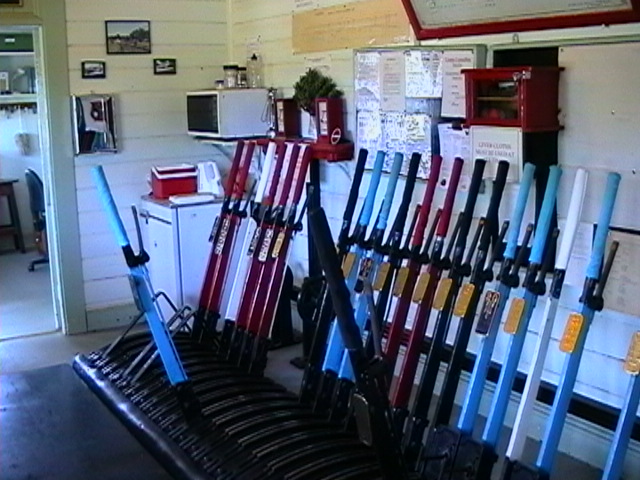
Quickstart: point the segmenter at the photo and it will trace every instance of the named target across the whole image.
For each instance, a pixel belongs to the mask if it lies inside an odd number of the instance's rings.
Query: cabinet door
[[[211,246],[209,239],[213,224],[220,211],[221,204],[203,204],[199,205],[182,206],[178,208],[178,232],[180,271],[180,278],[182,294],[182,302],[193,307],[198,307],[204,274],[210,254]]]
[[[146,248],[150,258],[148,266],[151,281],[154,291],[164,291],[176,305],[180,304],[179,294],[176,271],[176,246],[174,238],[174,233],[172,224],[163,219],[158,218],[150,215],[146,220],[148,222],[146,226]],[[166,320],[174,313],[164,300],[160,300],[161,310]]]

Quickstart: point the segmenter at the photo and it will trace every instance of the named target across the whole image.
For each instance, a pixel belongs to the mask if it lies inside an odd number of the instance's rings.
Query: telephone
[[[216,163],[212,161],[208,161],[197,164],[198,172],[197,176],[198,180],[198,193],[210,193],[217,197],[224,197],[224,191],[222,185],[222,178]]]

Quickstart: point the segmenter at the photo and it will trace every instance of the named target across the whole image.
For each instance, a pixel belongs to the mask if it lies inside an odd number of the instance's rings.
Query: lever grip
[[[394,159],[391,171],[389,176],[385,193],[378,218],[376,222],[375,228],[384,231],[386,228],[396,188],[404,157],[403,153],[395,152]]]
[[[289,161],[287,166],[287,170],[281,190],[279,190],[279,195],[276,201],[276,206],[285,206],[287,202],[293,179],[297,167],[298,153],[300,147],[298,143],[294,143],[290,150],[290,154],[285,154],[285,157],[289,156]]]
[[[312,155],[312,148],[307,144],[300,145],[300,150],[297,157],[297,162],[300,164],[296,167],[295,184],[295,188],[292,201],[291,203],[296,205],[299,203],[305,183],[304,179],[306,176],[307,171]]]
[[[130,243],[124,226],[121,218],[119,214],[112,195],[102,166],[96,166],[92,168],[92,176],[97,188],[99,197],[107,215],[112,231],[115,233],[117,241],[120,247],[126,247],[130,245]]]
[[[485,217],[485,223],[479,244],[478,249],[482,251],[488,252],[491,240],[492,232],[497,229],[497,223],[499,208],[503,195],[510,164],[503,160],[498,163],[496,176],[493,184],[491,196],[488,208]]]
[[[247,142],[244,146],[243,159],[241,162],[238,170],[237,179],[233,187],[232,197],[236,199],[241,199],[244,193],[249,171],[252,161],[253,154],[255,147],[255,142]]]
[[[504,257],[513,260],[515,256],[520,229],[533,179],[533,175],[536,167],[530,163],[526,163],[524,169],[516,202],[513,214],[510,220],[510,228],[506,248],[504,253]]]
[[[463,220],[460,226],[459,234],[457,239],[456,248],[462,250],[464,249],[471,224],[476,203],[483,177],[484,170],[486,165],[486,160],[482,159],[476,159],[475,162],[468,193],[464,209],[462,213]]]
[[[263,204],[269,206],[273,205],[276,194],[278,190],[279,180],[281,176],[285,156],[287,151],[287,146],[283,143],[279,143],[276,148],[275,159],[275,165],[273,169],[273,174],[272,174],[267,187],[267,195],[263,199]]]
[[[255,197],[255,203],[261,203],[263,199],[267,186],[269,177],[272,175],[272,171],[274,166],[274,161],[276,150],[276,142],[269,142],[265,156],[265,160],[263,165],[262,170],[258,184],[256,188]]]
[[[591,257],[588,265],[586,274],[587,278],[593,279],[597,280],[600,274],[600,270],[604,253],[606,241],[618,189],[621,178],[620,174],[612,172],[608,175],[603,201],[596,230]]]
[[[401,231],[404,229],[404,225],[407,217],[415,186],[417,173],[422,155],[418,153],[413,153],[411,157],[409,166],[405,182],[405,185],[402,198],[401,203],[396,216],[396,222],[398,222],[397,229]]]
[[[464,162],[461,158],[455,158],[454,161],[451,175],[449,181],[447,192],[442,210],[442,214],[436,231],[436,236],[441,237],[445,237],[447,233],[453,208],[454,203],[461,172]]]
[[[327,220],[324,212],[321,208],[310,211],[309,216],[309,223],[322,268],[324,270],[334,309],[344,345],[348,350],[355,351],[357,355],[363,357],[364,353],[359,330],[355,321],[354,313],[350,298],[350,294],[345,282]]]
[[[549,174],[544,197],[539,216],[529,259],[530,263],[540,265],[542,262],[544,249],[548,235],[550,225],[552,218],[557,192],[562,171],[559,167],[554,165],[549,168]]]
[[[380,182],[384,161],[386,155],[384,151],[378,151],[371,175],[369,186],[361,212],[357,223],[363,227],[367,227],[370,221],[373,210],[377,189]]]
[[[225,193],[225,197],[230,197],[233,193],[236,178],[239,167],[243,156],[244,148],[244,142],[240,139],[237,143],[236,148],[230,170],[228,174],[226,184],[224,188]]]
[[[423,242],[426,229],[435,191],[440,174],[442,159],[441,155],[432,155],[430,171],[422,203],[421,211],[418,220],[412,244],[413,247],[420,247]]]
[[[567,214],[567,218],[555,266],[555,268],[563,271],[567,269],[569,258],[575,239],[578,227],[581,217],[582,209],[588,178],[588,173],[585,169],[579,168],[576,173],[572,190],[571,197]]]
[[[343,221],[350,224],[352,220],[358,197],[359,189],[361,184],[368,155],[368,151],[362,147],[359,152],[358,157],[348,198],[346,207],[343,216]]]

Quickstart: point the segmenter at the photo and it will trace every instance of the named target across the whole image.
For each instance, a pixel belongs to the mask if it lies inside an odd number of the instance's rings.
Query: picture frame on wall
[[[0,0],[0,7],[6,6],[9,7],[19,7],[23,6],[23,0]]]
[[[153,63],[154,75],[175,75],[177,72],[177,64],[176,59],[172,58],[154,58]]]
[[[150,21],[144,20],[107,20],[105,23],[106,44],[107,54],[151,54]]]
[[[102,79],[106,78],[106,63],[102,61],[96,61],[91,60],[87,61],[83,61],[81,64],[81,73],[83,79]]]

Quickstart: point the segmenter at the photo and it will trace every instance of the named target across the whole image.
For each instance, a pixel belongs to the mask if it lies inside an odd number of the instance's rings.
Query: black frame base
[[[505,462],[502,474],[502,480],[549,480],[550,476],[544,472],[540,472],[537,468],[524,464],[519,461],[513,461],[507,458]]]

